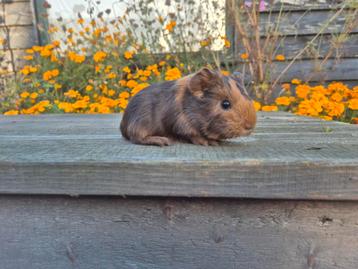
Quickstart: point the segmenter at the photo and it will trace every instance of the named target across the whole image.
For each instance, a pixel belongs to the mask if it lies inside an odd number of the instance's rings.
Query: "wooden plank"
[[[294,116],[286,113],[260,113],[258,126],[255,134],[249,137],[231,140],[218,147],[203,147],[186,144],[178,144],[165,148],[134,145],[124,140],[120,135],[118,129],[120,119],[119,115],[46,115],[35,117],[17,116],[0,118],[0,193],[15,194],[113,195],[219,197],[258,198],[358,200],[358,126],[339,123],[319,121],[315,119]],[[275,139],[276,135],[281,138],[286,135],[284,139]]]
[[[297,78],[303,81],[307,81],[311,83],[317,82],[324,83],[328,83],[332,81],[339,81],[343,82],[347,81],[353,85],[357,85],[358,79],[358,58],[346,58],[338,60],[332,59],[328,59],[323,67],[321,64],[322,60],[298,60],[291,66],[289,70],[282,75],[281,80],[282,83],[286,82],[290,82],[293,78]],[[283,71],[289,62],[289,61],[285,62],[274,62],[270,68],[272,81],[279,76]],[[242,70],[243,64],[242,62],[237,61],[233,60],[231,64],[238,70]]]
[[[314,35],[302,35],[300,36],[287,36],[283,38],[279,42],[276,47],[276,55],[281,54],[285,56],[286,60],[290,60],[294,58],[299,52],[308,45],[314,37]],[[325,57],[329,51],[333,48],[332,43],[333,42],[332,35],[323,35],[310,46],[298,59],[321,59]],[[333,53],[329,58],[358,58],[358,34],[352,34],[344,44],[338,49],[333,49]],[[240,46],[240,42],[237,41],[237,44],[233,47],[235,47],[236,59],[240,61],[240,55],[245,52],[244,48]]]
[[[358,203],[291,201],[269,201],[213,199],[200,200],[194,199],[155,199],[87,198],[21,197],[1,196],[0,201],[0,241],[0,257],[3,269],[23,268],[36,269],[61,268],[95,269],[100,268],[112,269],[117,268],[129,269],[134,268],[182,269],[201,268],[213,269],[222,268],[239,268],[262,269],[282,268],[299,269],[304,268],[327,269],[349,269],[356,268],[358,264],[358,224]]]
[[[312,11],[293,11],[285,13],[281,15],[280,22],[278,28],[278,32],[282,35],[288,35],[292,36],[303,35],[310,35],[320,33],[324,34],[339,33],[344,29],[346,18],[350,11],[344,11],[334,20],[321,32],[322,29],[325,25],[335,13],[337,11],[328,11],[324,10]],[[260,17],[260,32],[262,36],[266,36],[266,34],[268,27],[276,27],[275,23],[277,22],[279,14],[275,13],[270,15],[263,12]],[[352,33],[358,33],[358,26],[352,30]]]

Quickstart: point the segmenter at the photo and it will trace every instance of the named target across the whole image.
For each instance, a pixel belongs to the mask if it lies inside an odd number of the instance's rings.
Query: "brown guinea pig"
[[[221,140],[236,137],[250,135],[256,123],[256,112],[252,101],[238,78],[231,76],[225,76],[218,72],[204,68],[198,72],[175,81],[170,81],[151,85],[134,96],[129,103],[125,111],[120,127],[123,136],[133,143],[151,145],[166,146],[175,141],[182,141],[200,145],[217,145]]]

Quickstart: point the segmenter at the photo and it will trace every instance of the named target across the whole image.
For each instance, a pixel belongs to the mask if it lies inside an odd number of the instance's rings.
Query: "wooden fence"
[[[353,28],[346,41],[342,47],[333,50],[333,53],[323,65],[321,63],[329,51],[332,46],[332,37],[335,37],[344,30],[348,14],[353,11],[346,9],[331,22],[327,28],[325,25],[338,10],[337,3],[343,1],[324,1],[326,3],[314,1],[302,1],[300,0],[296,3],[303,2],[303,5],[283,5],[281,11],[281,4],[277,4],[268,8],[272,11],[263,11],[260,16],[261,34],[262,39],[266,36],[264,29],[279,16],[281,21],[278,31],[282,36],[282,40],[278,46],[277,54],[282,54],[286,57],[286,62],[276,62],[272,70],[275,78],[287,66],[288,62],[314,38],[317,34],[322,33],[313,43],[291,68],[281,79],[285,82],[289,81],[294,78],[319,82],[324,80],[329,81],[339,80],[351,84],[358,84],[358,27]],[[234,62],[240,63],[240,59],[239,55],[244,52],[243,48],[240,44],[238,31],[235,25],[235,13],[231,9],[232,5],[228,3],[233,0],[227,0],[227,23],[226,32],[232,44],[232,49]]]

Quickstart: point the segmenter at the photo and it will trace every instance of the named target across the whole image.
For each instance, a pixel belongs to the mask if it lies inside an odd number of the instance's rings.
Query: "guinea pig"
[[[200,71],[177,80],[154,84],[142,90],[131,99],[124,113],[120,127],[122,135],[133,143],[137,144],[167,146],[176,141],[192,143],[198,145],[218,145],[221,140],[248,135],[254,130],[256,122],[256,113],[253,103],[239,79],[233,76],[225,76],[218,72],[204,67]]]

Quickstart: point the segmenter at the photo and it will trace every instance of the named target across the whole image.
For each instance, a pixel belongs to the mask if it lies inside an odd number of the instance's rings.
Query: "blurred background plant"
[[[197,1],[169,0],[164,1],[152,0],[127,1],[123,0],[116,1],[112,8],[101,10],[99,1],[86,0],[87,9],[76,13],[76,19],[71,23],[61,17],[47,25],[43,30],[47,32],[49,43],[42,46],[35,46],[27,50],[24,59],[26,63],[12,83],[8,82],[7,91],[3,94],[0,111],[8,115],[21,114],[35,114],[51,112],[80,113],[107,113],[124,111],[131,96],[153,83],[164,80],[173,80],[195,71],[205,65],[219,70],[226,75],[234,71],[240,71],[247,86],[256,101],[256,107],[265,111],[288,110],[299,114],[355,122],[357,115],[357,87],[349,87],[343,84],[320,85],[318,89],[326,89],[323,94],[327,100],[317,99],[316,88],[307,84],[310,79],[297,78],[290,83],[281,84],[281,78],[303,54],[314,52],[320,56],[315,58],[323,65],[333,54],[339,58],[339,48],[350,38],[349,34],[358,24],[357,8],[352,0],[341,2],[327,20],[321,23],[320,31],[288,60],[285,55],[280,53],[285,37],[281,31],[282,23],[287,24],[287,17],[291,14],[283,11],[283,5],[274,5],[273,1],[242,1],[230,0],[226,1],[210,0]],[[329,49],[322,55],[319,51],[319,40],[327,28],[344,10],[345,14],[344,30],[331,36]],[[233,41],[225,35],[225,14],[227,20],[232,21],[238,33]],[[304,96],[299,97],[294,95],[295,89],[300,90],[304,88],[309,92]],[[277,62],[286,62],[284,70],[275,70]],[[316,113],[302,107],[306,105],[316,109]],[[266,21],[262,23],[262,14],[265,14]],[[51,5],[46,2],[45,8],[50,9]],[[340,113],[333,113],[334,108]],[[275,15],[271,12],[276,9]]]

